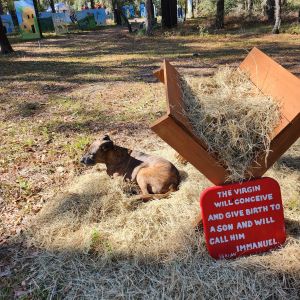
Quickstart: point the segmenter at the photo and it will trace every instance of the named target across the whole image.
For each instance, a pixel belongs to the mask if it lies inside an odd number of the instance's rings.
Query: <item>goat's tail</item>
[[[174,190],[169,190],[169,191],[163,194],[144,194],[138,195],[133,198],[133,201],[139,201],[146,202],[157,199],[167,198],[173,191]]]
[[[132,199],[129,206],[131,207],[135,207],[142,203],[145,203],[152,200],[156,200],[160,199],[167,198],[169,197],[171,193],[177,190],[173,185],[171,185],[169,191],[165,193],[161,194],[141,194],[131,198]]]

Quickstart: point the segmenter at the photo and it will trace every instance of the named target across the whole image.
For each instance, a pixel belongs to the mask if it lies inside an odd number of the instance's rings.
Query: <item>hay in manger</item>
[[[248,169],[254,161],[256,162],[260,155],[268,156],[270,149],[271,134],[280,121],[280,110],[279,103],[270,97],[263,94],[256,88],[244,72],[228,67],[220,67],[216,72],[213,77],[207,78],[183,77],[180,82],[184,107],[183,111],[190,123],[196,136],[203,140],[209,153],[216,157],[223,167],[227,170],[228,176],[225,180],[233,182],[243,180]]]

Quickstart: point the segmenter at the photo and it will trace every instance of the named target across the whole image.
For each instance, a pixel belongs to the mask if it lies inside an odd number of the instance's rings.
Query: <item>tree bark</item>
[[[91,5],[91,9],[94,9],[95,7],[95,1],[93,0],[90,1]]]
[[[193,0],[187,0],[187,18],[193,18]]]
[[[122,19],[123,19],[128,28],[128,30],[131,34],[132,32],[132,28],[130,23],[128,19],[125,15],[122,10],[122,8],[118,1],[119,0],[112,0],[113,7],[114,13],[114,20],[117,25],[122,25]]]
[[[247,10],[249,14],[252,14],[253,10],[253,0],[247,0]]]
[[[39,14],[37,4],[37,0],[33,0],[33,3],[36,16],[37,20],[38,27],[40,35],[40,38],[43,38],[43,35],[41,27],[39,18]]]
[[[128,28],[129,33],[132,33],[132,28],[130,23],[128,19],[125,15],[120,7],[118,5],[118,11],[119,13],[122,17],[124,21]]]
[[[15,50],[13,50],[7,37],[6,34],[2,21],[1,17],[0,20],[0,40],[1,54],[6,54],[11,53]]]
[[[171,28],[176,26],[177,24],[177,0],[161,0],[162,21],[162,26],[164,27]]]
[[[112,4],[114,15],[114,20],[115,24],[119,25],[121,26],[122,24],[121,15],[118,9],[118,5],[117,0],[112,0]]]
[[[274,34],[279,34],[279,31],[281,23],[281,0],[275,0],[275,22],[272,32]]]
[[[216,25],[217,29],[221,29],[224,28],[224,0],[217,0],[216,4],[217,4],[216,22]]]
[[[147,35],[151,35],[152,33],[152,24],[153,18],[151,6],[153,7],[152,2],[151,0],[147,0],[145,1],[146,13],[147,11],[146,18],[146,33]]]
[[[50,0],[49,3],[53,14],[54,13],[56,12],[55,9],[54,0]]]
[[[149,0],[151,9],[152,23],[153,26],[154,22],[154,18],[155,20],[154,13],[154,8],[153,1],[151,0]]]
[[[275,4],[275,0],[267,0],[266,3],[266,13],[268,18],[268,22],[271,23],[275,22],[274,21]]]
[[[195,18],[195,5],[194,0],[192,0],[192,18]]]
[[[0,15],[3,15],[4,13],[4,12],[1,0],[0,1]]]

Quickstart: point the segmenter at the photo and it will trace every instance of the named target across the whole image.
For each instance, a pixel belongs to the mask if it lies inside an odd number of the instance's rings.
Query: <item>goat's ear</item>
[[[112,141],[108,141],[104,143],[101,145],[102,152],[103,151],[107,151],[113,148],[113,143]]]
[[[111,141],[109,135],[107,134],[105,134],[103,138],[102,139],[102,140],[107,141]]]

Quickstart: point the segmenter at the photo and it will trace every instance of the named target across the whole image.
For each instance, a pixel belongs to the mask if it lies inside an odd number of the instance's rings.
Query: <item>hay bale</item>
[[[275,127],[279,124],[280,118],[280,110],[279,103],[264,95],[254,86],[245,73],[226,66],[218,69],[213,77],[209,78],[200,77],[202,78],[185,77],[181,79],[181,85],[182,95],[185,106],[183,113],[187,116],[196,135],[205,142],[209,152],[213,154],[227,170],[229,174],[227,181],[233,182],[243,180],[247,170],[262,152],[267,157],[270,147],[270,137]]]
[[[162,201],[153,201],[146,204],[140,204],[136,209],[129,205],[138,191],[136,186],[131,183],[124,182],[121,177],[113,179],[109,178],[105,172],[88,174],[79,178],[62,194],[53,201],[49,202],[41,211],[29,231],[31,245],[53,251],[69,250],[87,253],[101,253],[102,258],[108,256],[121,257],[151,257],[155,259],[159,257],[171,257],[174,253],[184,252],[187,244],[193,244],[195,239],[192,224],[200,209],[198,201],[200,191],[209,186],[209,181],[191,166],[187,164],[184,168],[185,175],[193,170],[195,174],[190,174],[189,179],[182,179],[179,191],[173,194],[169,198]],[[173,157],[173,150],[166,156]],[[193,239],[192,243],[187,241]]]

